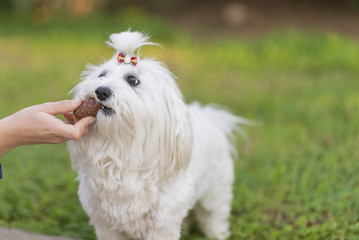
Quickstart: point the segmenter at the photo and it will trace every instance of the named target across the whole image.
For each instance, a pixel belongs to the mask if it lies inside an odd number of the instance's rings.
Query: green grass
[[[236,180],[234,186],[233,212],[231,218],[232,239],[357,239],[359,235],[359,133],[359,93],[359,43],[345,36],[334,34],[314,33],[308,34],[295,30],[278,31],[256,39],[228,39],[221,37],[210,39],[199,39],[157,18],[134,10],[110,17],[96,16],[80,19],[63,18],[59,17],[41,25],[22,16],[1,15],[0,38],[0,118],[29,105],[68,98],[67,93],[74,85],[87,62],[98,63],[112,55],[113,51],[103,43],[111,32],[125,31],[129,27],[151,33],[154,41],[160,42],[166,49],[151,47],[144,49],[145,53],[166,62],[171,70],[179,77],[179,85],[188,101],[198,100],[204,103],[216,102],[228,106],[237,114],[264,123],[261,127],[246,127],[250,142],[238,141],[239,158],[236,162]],[[65,144],[54,145],[27,146],[12,150],[0,158],[4,172],[4,179],[0,181],[0,224],[44,233],[88,239],[96,239],[78,200],[76,176],[71,170],[69,157]],[[195,229],[190,235],[183,238],[187,240],[204,239]]]

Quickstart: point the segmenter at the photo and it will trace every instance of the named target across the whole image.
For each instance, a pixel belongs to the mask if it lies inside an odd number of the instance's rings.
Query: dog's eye
[[[127,79],[127,82],[132,86],[137,86],[140,82],[137,78],[133,76],[129,76]]]
[[[106,72],[101,73],[98,77],[99,78],[107,77],[106,76]]]

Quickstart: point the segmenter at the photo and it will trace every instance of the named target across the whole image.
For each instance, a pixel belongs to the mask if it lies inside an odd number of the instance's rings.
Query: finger
[[[80,105],[82,101],[81,98],[75,98],[77,99],[69,100],[64,100],[57,102],[51,102],[42,104],[37,106],[40,110],[53,115],[61,114],[65,114],[74,110]]]
[[[68,113],[64,113],[63,116],[65,117],[67,121],[66,123],[70,123],[73,124],[79,121],[73,113],[74,112],[70,112]]]
[[[67,112],[69,113],[64,113],[63,115],[66,119],[68,121],[73,121],[73,119],[74,117],[72,112]]]

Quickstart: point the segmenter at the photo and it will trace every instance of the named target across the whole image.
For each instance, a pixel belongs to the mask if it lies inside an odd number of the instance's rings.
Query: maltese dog
[[[94,226],[97,237],[101,240],[122,240],[133,239],[156,240],[178,240],[181,234],[181,227],[188,226],[189,214],[195,216],[199,227],[208,238],[225,239],[230,235],[228,219],[231,211],[232,185],[234,178],[233,156],[237,153],[231,142],[233,131],[239,129],[239,125],[248,121],[214,106],[203,106],[197,103],[187,105],[176,83],[174,75],[160,62],[147,58],[139,58],[139,48],[146,45],[158,45],[148,41],[149,37],[139,32],[128,31],[111,35],[107,44],[115,49],[115,55],[109,60],[98,66],[91,66],[84,72],[82,81],[77,84],[72,91],[75,96],[84,99],[93,98],[104,106],[98,111],[95,123],[91,125],[89,133],[80,140],[70,142],[69,146],[73,169],[78,173],[79,186],[78,194],[83,207],[90,219],[90,223]]]

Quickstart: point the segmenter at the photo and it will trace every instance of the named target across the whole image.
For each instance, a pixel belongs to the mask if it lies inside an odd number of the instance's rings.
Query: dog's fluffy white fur
[[[99,111],[96,122],[90,126],[89,134],[78,141],[71,141],[69,145],[73,168],[78,173],[79,187],[78,194],[84,209],[90,218],[91,223],[95,228],[98,239],[103,240],[143,239],[148,240],[172,240],[180,238],[182,223],[192,209],[202,231],[209,238],[224,239],[230,234],[228,219],[231,209],[233,174],[233,158],[235,150],[230,140],[233,132],[244,119],[212,106],[201,106],[198,102],[187,106],[171,72],[161,63],[151,59],[138,59],[137,66],[117,62],[118,52],[133,54],[142,46],[151,44],[148,36],[138,32],[128,31],[111,35],[108,44],[116,50],[115,55],[108,61],[98,66],[90,66],[81,81],[73,90],[74,95],[83,99],[93,97],[107,108]],[[106,99],[99,97],[95,90],[104,86],[112,92]],[[128,80],[130,76],[140,81],[138,85]]]

